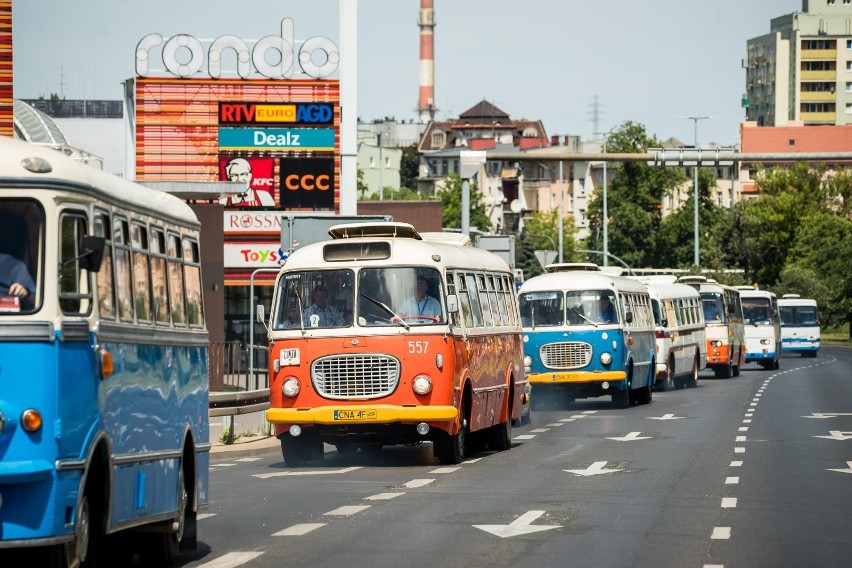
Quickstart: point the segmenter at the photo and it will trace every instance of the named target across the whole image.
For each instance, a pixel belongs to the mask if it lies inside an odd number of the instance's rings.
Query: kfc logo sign
[[[274,158],[246,158],[238,157],[220,157],[220,180],[244,183],[246,188],[242,194],[223,197],[220,201],[222,205],[233,207],[275,207],[274,188]]]

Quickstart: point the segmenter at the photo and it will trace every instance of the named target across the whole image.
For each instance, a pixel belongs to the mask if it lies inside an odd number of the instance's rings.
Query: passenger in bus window
[[[327,287],[323,285],[318,285],[313,290],[312,297],[314,303],[305,310],[305,321],[306,327],[320,327],[341,326],[345,325],[345,321],[339,312],[334,306],[328,305],[328,301],[329,295]]]
[[[604,294],[600,298],[600,313],[601,323],[616,323],[618,321],[612,300],[609,296]]]
[[[400,308],[399,313],[402,316],[422,317],[425,320],[429,320],[440,321],[442,315],[440,302],[435,298],[427,294],[428,286],[428,279],[421,275],[416,278],[415,295],[405,300]]]
[[[704,306],[705,310],[704,311],[705,321],[716,322],[722,321],[720,315],[718,308],[715,304],[705,304]]]
[[[297,328],[295,329],[301,328],[300,312],[299,305],[295,301],[288,303],[286,318],[284,322],[284,327],[290,329]]]
[[[7,296],[14,296],[20,298],[25,298],[35,291],[35,285],[25,264],[15,257],[5,253],[0,253],[0,295]]]

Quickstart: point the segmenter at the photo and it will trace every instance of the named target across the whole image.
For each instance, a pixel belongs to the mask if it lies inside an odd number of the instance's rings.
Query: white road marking
[[[461,463],[465,464],[471,464],[475,463],[479,461],[484,458],[476,458],[472,459],[468,459]]]
[[[847,469],[828,469],[828,471],[832,471],[844,473],[852,473],[852,461],[848,461],[847,464],[850,467]]]
[[[711,539],[723,540],[730,539],[731,531],[731,527],[715,527],[711,535]]]
[[[736,508],[737,504],[737,498],[723,498],[721,502],[721,507],[724,508]]]
[[[821,438],[839,440],[843,440],[852,439],[852,432],[836,431],[829,431],[829,436],[815,436],[813,437]]]
[[[739,484],[739,477],[727,477],[725,481],[725,484]]]
[[[324,513],[325,516],[349,516],[355,514],[371,507],[371,505],[349,505],[347,506],[343,506],[328,512]]]
[[[567,422],[572,422],[576,419],[572,418],[567,418],[563,419],[560,419],[560,422],[566,423]]]
[[[638,435],[642,432],[631,432],[625,436],[619,437],[606,437],[609,439],[619,441],[631,441],[638,440],[651,439],[651,437],[643,437]]]
[[[196,519],[197,521],[216,516],[216,513],[202,513],[197,515]]]
[[[733,461],[730,463],[730,467],[740,467],[743,465],[743,461]]]
[[[564,425],[563,423],[559,422],[557,423],[551,423],[546,425],[546,426],[551,427],[558,427]]]
[[[427,473],[434,474],[441,474],[452,473],[462,468],[459,466],[452,467],[444,467],[435,469]]]
[[[757,403],[755,402],[753,402],[748,405],[751,407],[756,407],[757,405]]]
[[[473,527],[490,533],[503,538],[548,530],[561,527],[561,525],[531,525],[531,523],[543,515],[545,511],[528,511],[507,525],[472,525]]]
[[[747,436],[736,436],[735,438],[735,442],[743,442],[747,441]]]
[[[540,429],[536,429],[530,430],[530,433],[542,433],[547,432],[551,429],[547,428],[538,428]]]
[[[405,494],[405,492],[386,492],[367,497],[365,497],[365,500],[388,500]]]
[[[749,424],[753,421],[750,419],[744,419],[743,422],[745,424]]]
[[[675,420],[684,418],[684,417],[673,415],[675,414],[664,414],[663,416],[657,417],[647,417],[648,419],[661,420]]]
[[[710,564],[706,564],[702,566],[704,567],[702,568],[724,568],[724,565]]]
[[[252,551],[250,552],[230,552],[221,557],[201,565],[197,568],[234,568],[246,563],[263,554],[263,551]]]
[[[535,438],[535,434],[530,434],[526,435],[519,435],[514,437],[513,439],[516,440],[527,440]]]
[[[825,419],[841,416],[852,416],[852,413],[813,413],[809,416],[801,416],[804,418]]]
[[[231,467],[236,465],[238,464],[232,463],[216,463],[214,464],[210,464],[210,468],[217,467],[223,467],[221,468],[227,467]]]
[[[599,461],[592,464],[585,469],[565,470],[564,471],[572,473],[576,475],[585,477],[589,476],[613,473],[624,471],[623,469],[613,468],[608,469],[604,467],[607,462],[605,461]]]
[[[735,447],[734,450],[735,453],[745,453],[745,450],[747,450],[743,447]]]
[[[277,472],[258,474],[254,474],[253,477],[264,479],[274,477],[301,476],[332,475],[349,473],[349,472],[361,469],[361,466],[355,466],[334,470],[301,470]]]
[[[579,415],[574,415],[570,416],[570,418],[577,419],[581,419],[587,417],[587,415],[585,414],[581,414]]]
[[[234,461],[241,462],[252,462],[260,460],[262,458],[254,457],[244,457],[236,460]]]
[[[747,432],[749,429],[749,427],[740,427],[739,426],[738,431],[743,432]]]
[[[407,488],[418,488],[423,487],[432,483],[436,480],[433,479],[414,479],[402,485]]]
[[[272,536],[301,536],[311,532],[326,525],[326,523],[305,523],[295,525],[272,534]]]

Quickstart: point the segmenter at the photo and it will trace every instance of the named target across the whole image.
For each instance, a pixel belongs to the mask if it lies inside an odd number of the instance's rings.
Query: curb
[[[229,457],[235,455],[239,455],[243,456],[255,454],[264,454],[280,452],[280,442],[275,436],[256,436],[248,438],[241,438],[237,440],[232,444],[228,444],[216,443],[212,444],[210,452],[211,456],[224,457]]]

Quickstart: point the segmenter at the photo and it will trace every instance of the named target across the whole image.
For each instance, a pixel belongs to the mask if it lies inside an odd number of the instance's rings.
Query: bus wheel
[[[666,392],[675,389],[674,364],[674,358],[670,358],[667,369],[666,373],[663,379],[659,384],[659,391]]]
[[[611,393],[612,400],[612,404],[613,408],[622,409],[628,407],[630,402],[629,399],[629,394],[628,390],[622,390],[616,389]]]
[[[506,422],[492,426],[489,430],[489,446],[492,450],[499,451],[504,451],[510,449],[512,438],[512,421],[510,415],[506,421]]]
[[[780,369],[780,358],[775,360],[772,368],[773,370],[777,370]]]
[[[692,370],[690,375],[685,382],[685,386],[689,388],[697,388],[699,363],[697,357],[694,361]]]
[[[460,409],[459,424],[459,430],[457,434],[453,435],[446,434],[442,436],[434,442],[434,455],[442,464],[449,465],[457,465],[464,459],[465,451],[465,444],[469,426],[467,409],[468,403],[463,397],[463,402]]]

